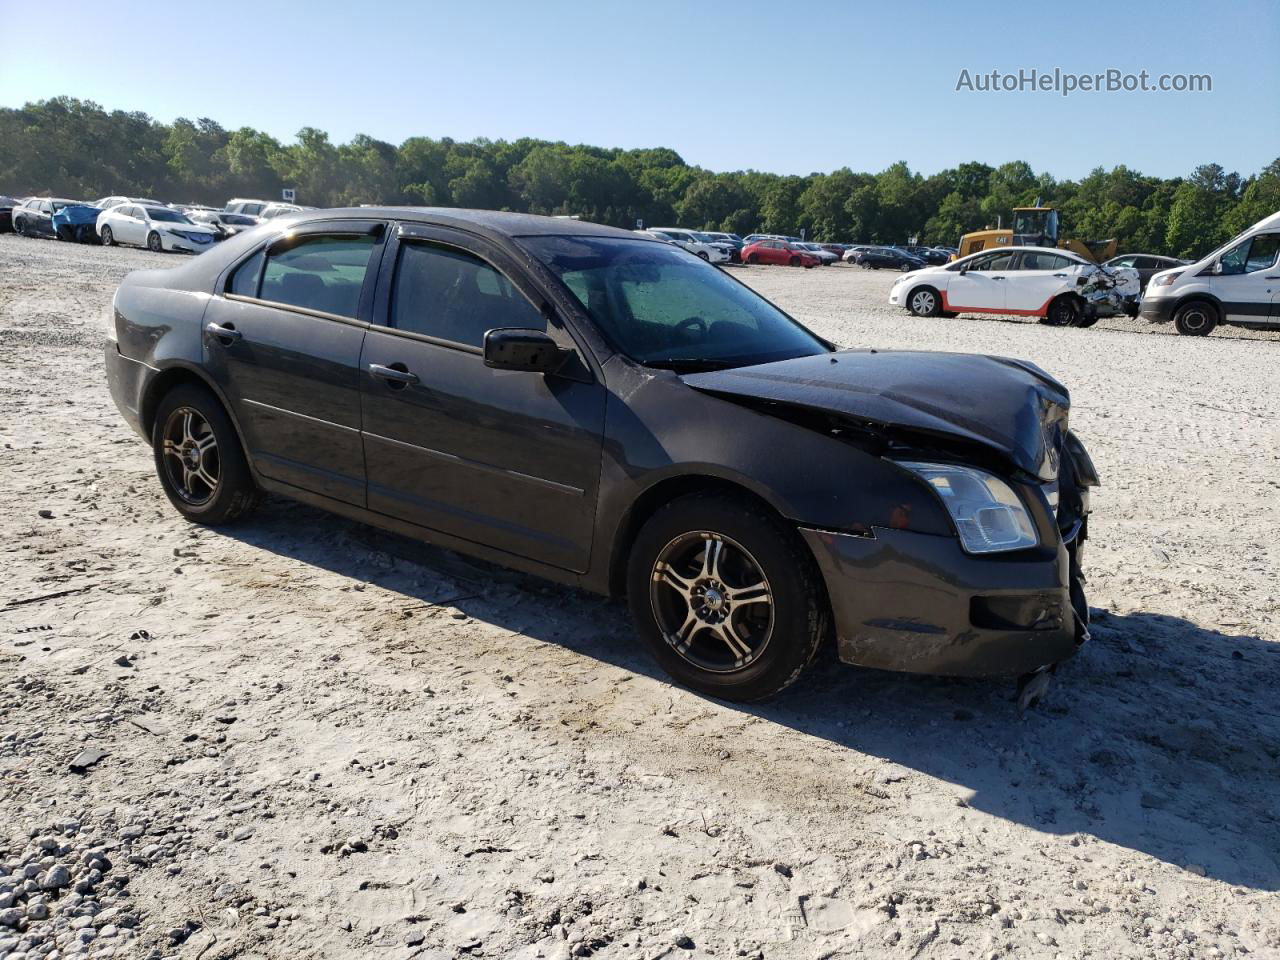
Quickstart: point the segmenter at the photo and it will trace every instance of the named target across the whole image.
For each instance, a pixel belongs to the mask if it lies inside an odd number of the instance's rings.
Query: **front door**
[[[1277,267],[1277,260],[1280,255],[1280,233],[1262,233],[1246,239],[1224,253],[1219,259],[1221,272],[1213,276],[1211,288],[1222,304],[1223,320],[1227,322],[1250,323],[1270,322],[1274,299],[1280,292],[1280,271]]]
[[[970,262],[963,273],[957,272],[949,279],[945,293],[946,310],[950,311],[1001,312],[1005,309],[1007,279],[1013,259],[1012,253],[1001,251],[984,255]]]
[[[364,439],[369,508],[458,537],[569,570],[585,571],[589,558],[600,465],[605,391],[580,361],[565,375],[491,369],[482,362],[484,332],[499,327],[546,329],[567,348],[575,346],[565,330],[552,322],[535,285],[499,250],[475,238],[440,228],[413,227],[402,233],[384,266],[376,324],[366,336],[361,364]]]
[[[384,224],[371,221],[333,221],[309,224],[240,261],[225,278],[224,293],[211,299],[203,320],[205,365],[225,394],[239,422],[250,459],[263,476],[362,507],[365,502],[365,474],[360,433],[360,354],[372,305],[374,279],[384,243]]]

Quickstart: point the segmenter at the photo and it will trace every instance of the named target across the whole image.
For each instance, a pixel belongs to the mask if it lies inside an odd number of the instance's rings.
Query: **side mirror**
[[[1211,268],[1212,275],[1221,275],[1223,271],[1223,266],[1221,260],[1215,260]]]
[[[968,268],[961,268],[958,272],[959,276],[963,276],[968,273]]]
[[[564,350],[545,332],[529,328],[497,328],[487,331],[484,338],[483,357],[485,365],[490,368],[546,373],[555,372],[564,361],[568,351]]]

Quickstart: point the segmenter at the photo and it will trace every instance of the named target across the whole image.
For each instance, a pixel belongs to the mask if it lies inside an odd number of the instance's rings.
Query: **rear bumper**
[[[109,341],[106,346],[104,359],[108,388],[114,403],[129,426],[149,443],[150,439],[142,423],[141,409],[147,383],[155,371],[145,364],[123,356],[119,351],[116,343]]]
[[[847,663],[888,670],[957,676],[1018,676],[1071,657],[1087,633],[1077,622],[1071,599],[1071,562],[1067,546],[1024,552],[1017,557],[972,556],[964,552],[955,538],[876,528],[873,536],[857,536],[800,528],[823,573],[834,618],[840,659]]]

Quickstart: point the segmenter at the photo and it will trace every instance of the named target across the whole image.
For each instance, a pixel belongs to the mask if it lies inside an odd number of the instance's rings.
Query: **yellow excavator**
[[[1012,228],[977,231],[963,235],[955,260],[984,249],[1006,246],[1028,246],[1061,247],[1093,262],[1100,263],[1115,256],[1117,248],[1116,239],[1089,242],[1073,239],[1059,240],[1059,219],[1057,211],[1050,207],[1040,206],[1038,199],[1035,207],[1014,207]]]

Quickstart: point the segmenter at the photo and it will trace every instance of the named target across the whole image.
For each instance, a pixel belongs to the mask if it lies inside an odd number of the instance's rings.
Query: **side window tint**
[[[262,263],[265,256],[265,247],[237,267],[228,283],[227,292],[236,295],[250,297],[257,297]]]
[[[293,246],[268,256],[263,274],[260,297],[265,300],[352,318],[357,316],[360,295],[369,261],[376,239],[373,235],[358,236],[318,236],[305,239]]]
[[[400,248],[391,302],[391,322],[395,328],[475,347],[482,347],[485,332],[493,328],[512,327],[545,330],[546,320],[505,276],[479,258],[460,250],[422,243],[405,243]]]

